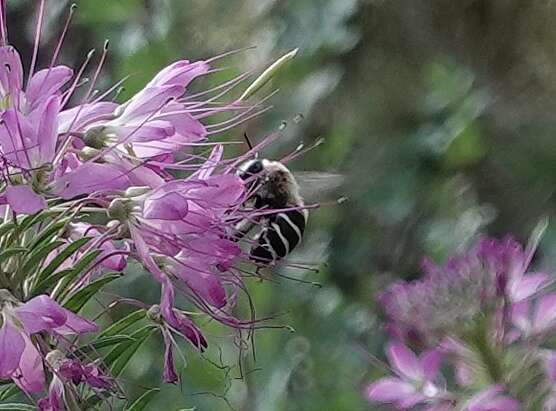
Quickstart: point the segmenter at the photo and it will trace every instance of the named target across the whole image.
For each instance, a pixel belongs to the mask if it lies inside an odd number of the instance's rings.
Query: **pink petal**
[[[541,289],[546,285],[547,275],[542,273],[538,273],[536,274],[531,274],[521,277],[519,281],[514,282],[511,287],[510,294],[513,301],[517,302],[528,298],[533,295]]]
[[[58,133],[60,134],[67,133],[70,129],[73,131],[81,131],[85,127],[96,121],[103,119],[109,119],[113,117],[115,109],[119,106],[115,103],[109,102],[101,102],[97,103],[92,103],[79,106],[60,112],[58,116]]]
[[[12,376],[12,378],[18,387],[28,394],[31,394],[40,392],[44,389],[45,379],[41,355],[35,347],[29,337],[24,334],[23,335],[25,347],[19,363],[19,368]]]
[[[39,295],[14,310],[18,318],[23,324],[27,333],[31,334],[46,330],[51,330],[64,324],[67,320],[66,311],[49,297],[45,295]]]
[[[57,120],[57,116],[60,109],[61,100],[59,96],[54,96],[46,100],[29,115],[30,122],[35,124],[36,132],[36,140],[35,144],[38,144],[38,149],[34,151],[33,164],[39,166],[53,162],[57,140],[57,131],[58,127]]]
[[[207,72],[210,67],[208,64],[203,61],[199,61],[191,63],[187,60],[180,60],[164,68],[149,82],[145,88],[156,86],[179,85],[185,88],[194,78]]]
[[[36,139],[36,134],[29,120],[14,109],[9,109],[2,113],[3,123],[0,124],[0,145],[6,158],[16,166],[28,169],[38,164],[31,164],[32,158],[37,157],[38,143]]]
[[[168,331],[163,328],[163,334],[165,347],[164,360],[164,365],[163,378],[164,382],[173,384],[178,381],[178,377],[175,370],[173,360],[173,343]]]
[[[124,125],[128,123],[133,123],[137,124],[155,114],[157,112],[162,109],[167,102],[182,95],[184,90],[182,86],[171,86],[157,86],[144,89],[130,100],[126,106],[124,106],[123,113],[114,123],[114,125]]]
[[[67,309],[61,308],[64,312],[66,316],[66,322],[62,326],[54,328],[54,331],[58,333],[63,335],[72,334],[82,334],[91,332],[95,332],[97,330],[97,326],[93,323],[80,317]]]
[[[436,377],[438,373],[442,358],[441,352],[437,349],[432,349],[424,352],[421,356],[419,360],[426,379],[429,381],[433,381]]]
[[[189,114],[183,112],[183,107],[178,114],[172,114],[167,110],[163,110],[163,113],[156,117],[170,123],[174,128],[176,135],[174,141],[181,144],[186,144],[203,140],[207,135],[206,129],[202,123]]]
[[[171,192],[167,193],[164,193],[160,196],[154,196],[144,201],[143,217],[150,219],[173,220],[182,220],[187,216],[188,210],[188,202],[183,196],[176,192]]]
[[[387,403],[393,403],[413,396],[416,392],[416,391],[413,385],[396,378],[383,378],[372,384],[367,388],[366,393],[367,398],[372,401]]]
[[[550,327],[555,325],[556,317],[556,293],[552,293],[542,297],[539,302],[534,316],[533,323],[533,327],[535,332],[541,332],[545,330]]]
[[[128,176],[124,173],[109,165],[93,163],[85,163],[74,170],[67,173],[55,181],[52,189],[53,193],[65,199],[70,199],[83,194],[89,194],[95,191],[125,189],[131,185]]]
[[[114,151],[105,156],[106,161],[110,163],[111,166],[119,170],[128,177],[132,186],[147,186],[153,188],[157,188],[161,186],[165,183],[165,180],[147,165],[140,166],[133,164],[128,160],[119,156]]]
[[[229,174],[224,174],[210,177],[204,180],[206,185],[191,189],[188,193],[188,196],[195,200],[200,205],[218,209],[225,211],[229,206],[237,204],[244,194],[245,188],[243,181],[237,176]]]
[[[15,101],[13,94],[20,91],[22,88],[23,70],[21,60],[17,50],[11,46],[2,46],[0,49],[0,61],[2,62],[2,66],[0,69],[0,88],[11,95],[12,102]]]
[[[46,208],[46,202],[44,198],[33,191],[30,186],[21,185],[17,186],[8,186],[6,189],[5,194],[7,202],[17,214],[34,214]]]
[[[390,343],[387,349],[387,355],[390,363],[396,372],[401,376],[417,381],[421,381],[424,377],[422,368],[415,354],[405,346],[399,343]]]
[[[546,374],[550,382],[554,383],[555,381],[556,383],[556,351],[550,350],[549,350],[546,355],[545,357],[544,366]]]
[[[118,137],[118,141],[126,143],[143,142],[143,143],[148,142],[161,140],[171,136],[175,133],[175,128],[169,121],[150,121],[144,124],[128,124],[120,126],[108,126],[106,131],[109,133],[113,133]]]
[[[207,342],[201,332],[193,323],[193,322],[182,313],[173,309],[174,293],[172,284],[168,280],[163,282],[162,287],[162,293],[160,307],[162,316],[166,322],[194,345],[198,349],[202,351],[207,348]]]
[[[18,367],[19,361],[24,349],[24,339],[20,331],[15,328],[8,319],[4,316],[4,322],[0,330],[0,378],[4,379],[10,377],[14,370]]]
[[[34,74],[30,81],[29,86],[26,91],[26,96],[31,105],[35,106],[38,101],[45,96],[50,96],[59,92],[60,88],[72,77],[73,71],[69,67],[63,66],[56,66],[49,69],[44,69],[39,71]]]
[[[511,318],[514,325],[522,332],[526,334],[530,332],[531,328],[530,309],[530,302],[525,300],[520,302],[513,304],[511,310]]]
[[[176,264],[175,274],[186,283],[189,288],[211,306],[218,308],[224,307],[227,303],[225,291],[219,278],[214,274],[210,272],[211,266],[200,259],[181,260],[182,264]]]
[[[224,150],[223,145],[217,144],[213,149],[208,157],[206,161],[203,165],[191,178],[198,178],[202,180],[206,179],[210,177],[214,171],[217,165],[221,162]]]

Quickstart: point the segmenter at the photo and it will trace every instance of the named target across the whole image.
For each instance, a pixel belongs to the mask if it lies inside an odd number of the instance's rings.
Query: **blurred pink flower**
[[[486,388],[475,395],[468,401],[464,405],[462,408],[463,411],[520,411],[520,403],[506,395],[502,394],[504,388],[498,385],[494,385]]]
[[[392,404],[401,409],[409,409],[418,404],[426,404],[433,406],[435,402],[443,401],[442,388],[438,387],[434,382],[438,374],[441,359],[439,351],[435,350],[426,351],[419,357],[401,343],[390,343],[387,348],[386,353],[390,363],[397,377],[385,377],[371,384],[366,391],[367,398],[372,401]]]

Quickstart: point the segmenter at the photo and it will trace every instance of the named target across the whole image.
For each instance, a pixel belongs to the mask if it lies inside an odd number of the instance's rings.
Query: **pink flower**
[[[523,301],[513,304],[511,314],[511,318],[514,325],[523,337],[530,337],[543,335],[552,331],[556,328],[556,292],[539,297],[534,304],[530,301]]]
[[[46,331],[54,335],[79,334],[91,332],[96,330],[96,326],[92,323],[63,308],[46,295],[40,295],[23,304],[18,304],[8,292],[0,289],[2,300],[2,312],[3,324],[0,330],[0,379],[10,378],[24,391],[30,393],[41,391],[44,385],[44,374],[41,355],[30,339],[31,335],[42,331]]]
[[[433,404],[441,400],[443,392],[434,382],[437,376],[440,364],[440,353],[436,350],[425,351],[419,358],[405,346],[399,343],[390,343],[386,351],[390,364],[398,377],[386,377],[379,380],[369,386],[366,392],[367,398],[372,401],[393,404],[400,409],[409,409],[418,404]]]
[[[481,391],[464,404],[462,411],[520,411],[520,404],[515,400],[508,396],[501,394],[504,388],[498,385],[493,385]]]
[[[65,66],[54,66],[34,73],[25,90],[23,86],[23,68],[19,54],[12,46],[0,46],[0,61],[4,62],[0,73],[0,98],[6,106],[14,108],[22,113],[26,114],[31,112],[46,100],[54,96],[60,95],[60,90],[70,79],[73,75],[73,71],[69,68]]]

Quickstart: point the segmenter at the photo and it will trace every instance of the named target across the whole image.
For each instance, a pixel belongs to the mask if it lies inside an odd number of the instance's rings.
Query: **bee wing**
[[[338,199],[333,197],[338,194],[338,191],[342,186],[345,180],[343,175],[334,173],[318,172],[293,172],[294,176],[299,186],[301,196],[306,200],[310,202],[317,202],[325,200]]]

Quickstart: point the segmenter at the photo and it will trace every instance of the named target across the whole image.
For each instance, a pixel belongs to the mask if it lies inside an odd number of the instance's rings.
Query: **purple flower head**
[[[437,266],[426,259],[423,264],[424,278],[410,283],[400,282],[393,285],[380,295],[379,299],[390,321],[390,328],[405,338],[412,335],[429,342],[439,341],[446,335],[458,335],[474,324],[476,316],[496,312],[507,301],[519,301],[530,297],[545,285],[546,276],[542,274],[525,274],[530,260],[530,253],[525,253],[519,244],[509,238],[501,241],[483,237],[472,249],[465,254],[452,257],[442,266]]]
[[[17,51],[8,44],[6,22],[3,18],[0,46],[0,59],[3,63],[0,69],[0,167],[4,181],[0,186],[0,205],[7,205],[18,214],[32,214],[44,209],[48,198],[59,197],[68,200],[80,196],[144,185],[155,189],[172,178],[166,168],[193,170],[198,167],[182,166],[174,163],[174,155],[179,154],[182,158],[192,145],[204,144],[208,135],[220,133],[241,123],[257,113],[255,106],[226,103],[216,104],[210,94],[218,89],[219,97],[231,90],[244,76],[239,77],[219,87],[196,95],[187,95],[187,87],[196,77],[211,74],[210,62],[215,60],[191,62],[187,60],[180,60],[165,67],[143,88],[128,101],[121,104],[104,101],[120,84],[95,97],[94,89],[108,52],[106,44],[82,101],[73,107],[69,106],[70,100],[83,77],[86,66],[92,61],[93,53],[88,54],[84,65],[75,73],[70,67],[55,65],[68,28],[63,30],[49,67],[35,71],[42,24],[37,25],[36,41],[27,81],[24,81],[23,65]],[[215,114],[223,113],[231,117],[207,127],[201,121]],[[42,22],[44,9],[41,5],[38,17]]]
[[[174,308],[174,288],[168,279],[165,279],[162,285],[161,305],[153,305],[148,311],[148,317],[160,325],[165,345],[163,381],[170,383],[175,383],[179,380],[174,365],[173,348],[177,345],[172,334],[180,335],[192,344],[198,350],[203,351],[207,348],[208,344],[201,332],[187,316],[184,312]]]
[[[93,363],[83,364],[76,360],[71,360],[67,359],[59,365],[58,372],[61,378],[65,380],[71,381],[76,385],[80,383],[84,383],[95,389],[109,390],[114,388],[114,380],[103,373],[97,365]]]
[[[441,359],[439,350],[428,350],[418,357],[404,345],[399,343],[390,343],[386,352],[396,377],[385,377],[371,384],[366,391],[367,398],[372,401],[393,404],[400,409],[410,409],[419,404],[426,404],[430,406],[445,402],[443,389],[436,384]]]
[[[44,411],[63,411],[65,408],[64,403],[65,397],[69,395],[76,396],[77,392],[75,387],[79,384],[83,383],[96,390],[113,390],[115,386],[113,380],[102,373],[98,366],[93,363],[83,364],[76,360],[71,360],[66,358],[63,353],[58,350],[55,350],[48,353],[46,357],[46,361],[49,365],[53,375],[46,397],[39,400],[38,405],[39,410]]]
[[[0,290],[0,301],[2,309],[2,317],[3,323],[0,329],[0,379],[10,378],[25,392],[34,393],[42,390],[44,385],[44,374],[41,355],[30,339],[30,335],[43,331],[56,335],[79,334],[91,332],[96,330],[96,326],[92,323],[61,307],[49,297],[45,295],[38,296],[23,304],[18,303],[7,290]]]

